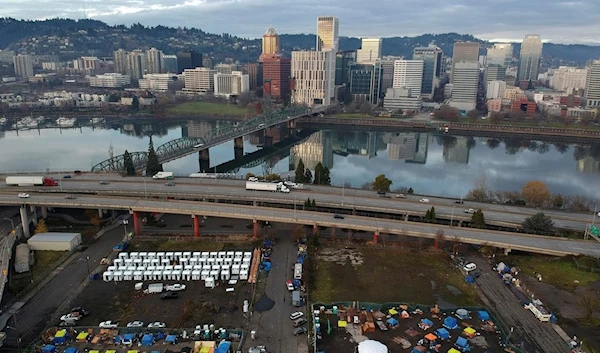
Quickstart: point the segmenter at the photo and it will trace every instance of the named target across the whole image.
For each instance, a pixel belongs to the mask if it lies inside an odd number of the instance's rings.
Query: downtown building
[[[382,38],[362,38],[361,41],[361,49],[356,50],[356,63],[363,64],[374,64],[381,59],[382,47]]]
[[[179,75],[172,73],[162,73],[158,74],[145,74],[142,79],[139,80],[139,88],[145,90],[152,92],[174,92],[179,90],[184,87],[184,80],[183,75]]]
[[[145,70],[144,74],[155,74],[162,73],[163,57],[163,52],[155,48],[151,48],[145,51],[145,59],[146,61],[145,66]]]
[[[442,61],[443,53],[441,49],[434,45],[430,45],[427,47],[418,47],[413,50],[413,60],[418,60],[423,61],[423,72],[421,94],[424,98],[432,99],[434,94],[435,89],[439,84],[439,80],[442,74]]]
[[[292,85],[292,103],[305,104],[312,107],[317,106],[327,106],[331,105],[334,99],[335,87],[335,73],[336,53],[332,50],[324,51],[293,51],[291,63]]]
[[[454,68],[456,63],[465,62],[477,62],[479,65],[479,43],[473,42],[455,42],[453,49],[452,63],[450,77],[450,83],[454,83]]]
[[[21,79],[27,80],[31,75],[32,77],[34,73],[33,68],[33,61],[31,55],[24,55],[20,54],[13,57],[14,68],[16,76]]]
[[[183,74],[184,76],[184,87],[182,92],[186,94],[203,94],[210,93],[214,92],[214,77],[217,72],[215,70],[203,67],[198,67],[194,69],[185,69]]]
[[[279,55],[266,56],[262,58],[262,80],[263,94],[276,101],[283,102],[288,102],[291,95],[291,87],[292,65],[290,59],[284,57],[278,54]]]
[[[394,63],[392,87],[386,90],[384,102],[384,108],[388,110],[416,111],[420,111],[422,104],[422,98],[421,94],[424,66],[424,60],[395,60]]]
[[[517,82],[530,81],[537,81],[538,77],[540,61],[542,53],[543,44],[540,36],[535,34],[527,34],[525,37],[521,45],[517,78]]]
[[[215,96],[220,96],[228,98],[232,96],[238,96],[249,91],[249,78],[247,74],[244,74],[240,71],[234,71],[229,74],[225,74],[217,72],[214,76],[214,92]]]
[[[178,73],[178,67],[177,56],[175,55],[162,55],[162,69],[163,73]]]
[[[106,73],[106,74],[94,76],[90,76],[89,80],[90,84],[90,87],[113,88],[123,88],[123,87],[131,84],[130,76],[117,73]]]
[[[380,61],[372,64],[367,64],[355,63],[350,65],[348,69],[349,73],[348,91],[354,102],[361,103],[365,102],[374,105],[378,105],[382,94],[381,85],[383,72]]]
[[[176,54],[177,60],[178,69],[178,73],[183,73],[187,69],[194,69],[200,67],[207,66],[203,64],[203,55],[192,50],[189,51],[181,51]]]
[[[480,70],[478,61],[463,61],[459,62],[453,62],[453,70],[452,74],[453,80],[451,95],[449,105],[463,112],[467,112],[476,108]]]
[[[590,108],[600,109],[600,60],[592,60],[588,65],[588,72],[586,80],[586,85],[584,97],[585,99],[585,107]]]
[[[335,53],[337,53],[339,49],[339,19],[335,17],[331,16],[319,16],[317,19],[317,28],[316,47],[316,51],[324,51],[331,50]]]
[[[586,87],[586,82],[588,74],[588,68],[580,68],[564,66],[561,66],[557,69],[553,70],[553,74],[550,79],[550,85],[553,89],[564,92],[568,94],[571,94],[577,91]]]

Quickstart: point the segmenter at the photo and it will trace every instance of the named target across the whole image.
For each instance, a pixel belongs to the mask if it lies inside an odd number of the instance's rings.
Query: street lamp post
[[[342,206],[344,205],[344,201],[345,185],[345,180],[343,181],[342,190],[342,200],[341,204]]]
[[[12,219],[8,218],[4,218],[4,219],[9,221],[11,224],[12,230],[13,230],[15,229],[14,222]]]
[[[455,206],[452,206],[452,210],[450,224],[451,228],[453,225],[453,220],[454,210]]]
[[[595,222],[595,218],[597,214],[598,210],[597,212],[597,201],[594,201],[594,211],[592,219],[592,226],[593,226]]]
[[[90,257],[88,256],[86,256],[86,265],[88,276],[90,275],[89,262]]]
[[[124,232],[124,236],[127,237],[127,230],[128,220],[123,220]]]

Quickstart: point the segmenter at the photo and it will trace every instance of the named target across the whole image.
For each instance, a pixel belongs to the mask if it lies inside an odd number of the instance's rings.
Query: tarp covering
[[[385,345],[378,341],[372,340],[366,340],[361,342],[360,342],[358,346],[358,353],[388,353],[388,349]]]
[[[457,329],[458,327],[456,318],[452,317],[448,317],[444,319],[444,321],[443,326],[447,329]]]
[[[468,327],[463,330],[464,334],[470,337],[474,337],[476,334],[476,330],[471,327]]]
[[[42,348],[42,353],[56,353],[56,347],[53,345],[47,345]]]
[[[451,348],[451,349],[446,352],[449,353],[459,353],[461,352],[453,348]]]
[[[488,312],[486,311],[478,311],[478,315],[479,319],[483,321],[487,321],[490,320],[490,317]]]
[[[168,335],[165,340],[166,343],[170,343],[175,344],[176,342],[176,335]]]
[[[450,333],[444,328],[440,328],[436,330],[435,333],[440,339],[444,339],[444,340],[449,338],[450,337]]]
[[[470,276],[466,276],[465,279],[466,283],[472,284],[475,283],[475,279],[474,278]]]
[[[388,324],[393,327],[398,325],[399,323],[399,321],[394,318],[389,318],[387,321]]]
[[[412,353],[425,353],[427,349],[424,347],[419,345],[414,347],[413,348],[411,352]]]
[[[76,340],[81,341],[83,341],[87,339],[89,335],[87,332],[81,332],[76,336]]]
[[[67,348],[66,348],[64,353],[77,353],[80,351],[77,348],[73,347],[69,347]]]
[[[437,336],[432,333],[429,333],[423,337],[431,342],[435,341],[436,339],[437,341]]]
[[[469,314],[467,310],[463,309],[458,309],[457,311],[456,309],[456,314],[460,319],[464,320],[469,319]]]
[[[461,349],[468,347],[468,342],[466,338],[462,337],[458,337],[456,342],[455,345],[457,347]]]
[[[430,320],[426,318],[425,318],[421,320],[421,323],[428,326],[433,326],[433,322]]]
[[[347,326],[347,321],[341,320],[339,320],[338,323],[338,328],[346,328]]]
[[[221,341],[217,348],[215,349],[214,353],[228,353],[231,346],[231,342],[227,341]]]
[[[142,337],[141,341],[141,344],[144,346],[151,346],[154,342],[154,338],[152,334],[146,334]]]
[[[392,308],[393,309],[389,309],[388,312],[390,315],[394,315],[398,314],[398,311]]]

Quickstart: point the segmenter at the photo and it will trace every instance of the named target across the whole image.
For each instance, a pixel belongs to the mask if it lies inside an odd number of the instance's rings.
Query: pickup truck
[[[167,285],[165,288],[166,291],[176,292],[178,291],[182,291],[186,289],[186,285],[182,284],[175,284],[171,285]]]

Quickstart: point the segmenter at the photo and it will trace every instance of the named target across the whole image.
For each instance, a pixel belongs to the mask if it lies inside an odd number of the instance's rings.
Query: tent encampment
[[[456,311],[456,315],[459,319],[463,320],[467,320],[470,319],[469,312],[465,309],[459,309],[457,310]]]
[[[426,318],[423,318],[418,325],[422,330],[426,330],[433,326],[433,322],[430,320]]]
[[[440,328],[436,330],[435,333],[439,339],[446,340],[450,338],[450,335],[449,331],[444,328]]]
[[[393,328],[399,325],[399,321],[396,319],[392,317],[392,318],[387,319],[387,321],[386,321],[389,326]]]
[[[486,311],[478,311],[478,318],[483,321],[486,321],[490,320],[490,316],[488,312]]]
[[[457,349],[464,352],[465,351],[469,348],[468,340],[466,338],[462,337],[458,337],[454,345]]]
[[[69,347],[65,349],[64,353],[79,353],[79,350],[77,348],[73,347]]]
[[[142,337],[141,342],[141,344],[144,346],[149,346],[153,345],[154,341],[154,336],[151,334],[146,334]]]
[[[56,347],[53,345],[47,345],[42,347],[42,353],[56,353]]]
[[[228,353],[229,351],[231,346],[231,342],[227,341],[221,341],[218,346],[214,351],[214,353]]]
[[[165,338],[165,342],[168,343],[172,344],[176,344],[177,338],[177,336],[175,335],[169,335]]]
[[[360,342],[358,345],[358,353],[388,353],[388,349],[385,345],[378,341],[372,340],[367,340]]]
[[[443,327],[449,330],[455,329],[459,328],[458,327],[456,318],[452,317],[448,317],[444,319]]]

